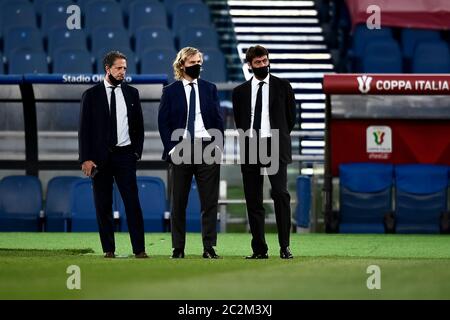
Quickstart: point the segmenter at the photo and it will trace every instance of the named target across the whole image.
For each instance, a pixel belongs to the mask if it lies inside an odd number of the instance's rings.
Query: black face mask
[[[194,79],[198,78],[200,74],[201,69],[201,65],[199,64],[195,64],[195,65],[187,67],[185,67],[185,71],[188,76]]]
[[[253,68],[252,67],[253,72],[256,77],[256,78],[261,79],[265,79],[267,76],[269,72],[269,66],[263,66],[265,67]]]
[[[119,80],[113,77],[111,73],[110,75],[109,73],[108,78],[110,82],[113,86],[117,86],[121,84],[123,81],[124,80]]]

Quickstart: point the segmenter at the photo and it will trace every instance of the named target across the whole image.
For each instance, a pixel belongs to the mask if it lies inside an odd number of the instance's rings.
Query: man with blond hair
[[[194,158],[199,154],[203,155],[205,150],[213,150],[212,155],[215,160],[223,147],[223,120],[216,86],[212,83],[199,78],[203,61],[202,54],[197,48],[185,47],[179,51],[173,64],[174,73],[176,81],[164,87],[159,109],[158,120],[159,130],[164,147],[162,159],[169,162],[170,166],[172,182],[172,204],[171,221],[172,243],[173,249],[172,258],[184,258],[184,252],[186,239],[186,209],[193,175],[195,177],[198,187],[201,205],[201,224],[203,247],[203,258],[212,259],[219,258],[214,249],[217,241],[217,215],[220,173],[220,161],[208,161],[202,156],[199,162]],[[217,132],[222,136],[217,142]]]

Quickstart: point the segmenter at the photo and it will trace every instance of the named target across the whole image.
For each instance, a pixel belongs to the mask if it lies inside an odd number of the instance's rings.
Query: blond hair
[[[187,58],[197,54],[197,53],[200,54],[200,58],[203,63],[203,58],[202,54],[198,49],[191,47],[187,47],[183,48],[178,52],[176,57],[173,63],[174,76],[176,80],[181,80],[183,77],[183,66]]]

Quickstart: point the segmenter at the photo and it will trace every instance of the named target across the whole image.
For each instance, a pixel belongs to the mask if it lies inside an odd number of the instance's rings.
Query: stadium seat
[[[64,27],[60,28],[54,28],[49,32],[48,37],[48,52],[50,56],[54,58],[55,51],[59,49],[77,49],[87,51],[87,41],[86,36],[83,30],[69,30]]]
[[[42,15],[41,28],[44,34],[48,35],[50,30],[54,28],[59,28],[64,27],[67,31],[66,23],[69,16],[66,11],[68,6],[74,3],[70,0],[50,0],[45,2],[42,8]]]
[[[144,27],[139,29],[136,33],[135,39],[136,47],[136,52],[139,56],[147,50],[154,49],[164,49],[175,50],[173,35],[169,29],[160,27]]]
[[[36,17],[35,10],[32,4],[26,1],[9,1],[4,4],[2,4],[0,21],[2,25],[2,31],[3,35],[9,34],[9,29],[15,27],[37,27],[37,21]]]
[[[169,15],[173,15],[174,12],[176,7],[180,4],[187,2],[192,3],[194,2],[201,3],[201,0],[163,0],[163,2],[169,14]]]
[[[165,186],[163,180],[157,177],[138,176],[137,179],[139,198],[144,220],[144,228],[145,232],[164,232],[164,214],[166,210],[166,195]],[[121,223],[121,231],[128,231],[128,226],[124,204],[116,186],[116,196]]]
[[[0,51],[0,74],[4,74],[5,72],[3,60],[3,55]]]
[[[396,207],[395,211],[396,233],[440,233],[441,216],[447,211],[448,166],[417,164],[412,164],[410,165],[397,165],[395,168],[395,201]]]
[[[297,205],[296,208],[296,222],[298,227],[309,228],[310,224],[311,195],[311,178],[308,176],[298,176],[296,182]]]
[[[34,176],[7,176],[0,181],[0,231],[11,231],[15,232],[26,231],[31,231],[35,232],[40,231],[39,222],[39,217],[42,206],[42,189],[41,184],[38,178]]]
[[[403,63],[400,48],[397,42],[389,39],[390,40],[377,40],[366,45],[364,57],[362,59],[362,72],[367,73],[403,73]]]
[[[225,63],[225,58],[223,54],[220,50],[216,49],[208,49],[203,52],[203,70],[201,73],[201,78],[214,83],[224,82],[227,81],[227,77]]]
[[[142,27],[150,26],[157,27],[167,27],[167,16],[165,7],[159,2],[152,0],[140,0],[138,1],[133,1],[130,5],[129,28],[130,34],[135,34],[138,29]]]
[[[85,24],[89,34],[94,28],[102,26],[113,26],[121,28],[124,28],[124,25],[122,15],[122,11],[120,6],[117,2],[108,0],[95,0],[86,4],[85,15]]]
[[[191,183],[191,187],[188,199],[188,202],[186,210],[186,232],[201,232],[201,203],[198,188],[195,179],[193,178]]]
[[[51,179],[48,183],[45,210],[45,219],[44,230],[48,232],[66,232],[69,230],[67,224],[70,217],[70,207],[71,205],[70,200],[71,188],[77,181],[81,181],[82,178],[74,176],[58,176]]]
[[[352,163],[348,164],[340,164],[339,169],[340,184],[339,193],[340,193],[339,228],[339,233],[385,233],[384,220],[387,214],[392,213],[392,198],[393,166],[389,164],[361,163]]]
[[[412,73],[450,73],[450,54],[449,47],[446,42],[440,41],[426,41],[424,42],[420,42],[416,47],[412,63]]]
[[[5,56],[9,59],[11,54],[14,50],[27,49],[35,51],[42,51],[44,50],[42,38],[41,33],[38,28],[32,27],[15,27],[9,29],[9,32],[5,36],[4,48],[4,52]]]
[[[56,51],[54,56],[53,63],[53,73],[70,73],[74,74],[79,73],[93,73],[92,60],[91,56],[87,52],[83,50],[69,49],[62,49]]]
[[[48,73],[47,55],[42,51],[17,50],[19,51],[14,51],[9,60],[8,67],[9,65],[8,73],[11,74],[39,73]]]
[[[101,26],[93,29],[91,38],[92,40],[92,52],[97,53],[100,49],[105,48],[110,48],[110,50],[114,50],[114,48],[121,47],[130,48],[130,43],[128,34],[123,27]]]
[[[133,51],[128,47],[117,47],[111,48],[106,47],[108,48],[101,48],[98,52],[96,57],[96,61],[97,73],[102,74],[100,73],[105,73],[104,67],[103,64],[103,59],[106,54],[110,51],[112,50],[116,50],[124,54],[127,58],[127,74],[137,74],[137,59]]]
[[[203,3],[189,2],[184,2],[177,5],[173,14],[172,29],[175,34],[179,34],[181,28],[189,26],[211,26],[210,18],[210,14],[209,9],[207,5]]]
[[[176,56],[175,50],[165,49],[146,50],[141,56],[141,74],[167,74],[169,79],[173,79],[173,72],[172,63]]]
[[[403,55],[407,59],[412,59],[416,45],[422,41],[436,41],[440,39],[439,31],[431,30],[420,29],[408,28],[402,28],[401,31],[401,40]]]
[[[96,211],[92,187],[92,182],[90,177],[74,183],[71,189],[70,198],[70,206],[71,228],[71,232],[94,232],[98,231],[98,226],[96,216]]]
[[[201,50],[203,50],[211,48],[218,49],[219,47],[218,35],[214,27],[206,26],[190,26],[192,27],[181,28],[179,36],[179,48],[187,47],[188,46],[195,47]]]

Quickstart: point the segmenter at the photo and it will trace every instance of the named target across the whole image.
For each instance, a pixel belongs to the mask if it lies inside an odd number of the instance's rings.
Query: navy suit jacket
[[[99,83],[84,92],[81,101],[80,118],[78,140],[79,140],[79,160],[81,164],[88,159],[98,164],[107,159],[109,151],[108,146],[109,133],[111,129],[109,110],[109,106],[105,87],[103,80]],[[139,94],[137,89],[126,84],[122,83],[121,87],[126,104],[129,129],[129,135],[134,152],[139,160],[143,152],[144,135],[144,126]]]
[[[178,129],[185,129],[187,120],[187,104],[185,92],[182,81],[176,81],[165,87],[164,87],[160,103],[158,117],[158,125],[160,134],[164,147],[162,159],[169,161],[168,152],[181,141],[171,141],[171,136],[174,131]],[[220,130],[223,136],[224,127],[222,114],[216,86],[212,83],[198,78],[198,85],[201,113],[204,124],[206,130],[213,129]]]

